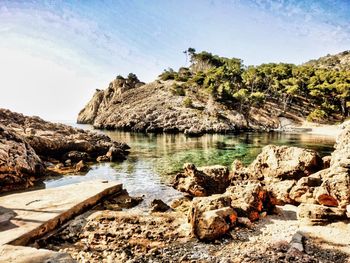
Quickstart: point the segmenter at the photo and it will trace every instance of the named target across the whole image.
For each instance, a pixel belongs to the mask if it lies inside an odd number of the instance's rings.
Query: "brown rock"
[[[151,203],[151,212],[165,212],[169,210],[170,208],[171,210],[170,206],[169,206],[161,200],[159,199],[154,199]]]
[[[230,207],[231,201],[229,197],[222,195],[215,195],[208,197],[198,197],[194,198],[190,209],[189,216],[189,220],[192,229],[192,233],[197,237],[202,240],[211,240],[216,239],[227,233],[230,228],[235,222],[237,218],[237,215],[234,210]]]
[[[75,169],[76,172],[88,172],[90,168],[82,159],[81,161],[76,164]]]
[[[332,156],[325,156],[322,158],[323,164],[323,168],[326,169],[330,167],[331,157]]]
[[[33,185],[35,180],[41,175],[43,175],[44,169],[43,163],[35,152],[33,148],[29,145],[25,139],[3,125],[0,125],[0,192],[2,192],[29,187]]]
[[[270,201],[273,205],[277,205],[292,204],[296,202],[294,200],[290,198],[289,194],[293,186],[295,186],[296,182],[295,180],[286,180],[282,181],[269,184],[266,187],[270,200]]]
[[[267,200],[266,190],[262,186],[261,184],[257,183],[249,183],[245,185],[230,186],[226,191],[224,195],[229,196],[231,200],[231,206],[237,213],[239,217],[248,217],[251,221],[255,221],[259,219],[259,213],[263,211],[265,204]]]
[[[346,209],[339,208],[333,207],[329,207],[321,205],[313,204],[301,204],[298,206],[297,215],[298,219],[305,220],[307,220],[314,223],[331,222],[335,220],[341,220],[346,218]]]
[[[223,193],[229,184],[229,172],[227,167],[223,166],[212,166],[208,167],[196,168],[194,164],[185,164],[183,173],[177,175],[174,181],[173,186],[182,192],[186,192],[193,196],[206,196],[214,194]]]
[[[263,148],[261,153],[257,157],[252,164],[248,166],[249,171],[253,178],[276,181],[281,180],[297,180],[323,169],[323,165],[321,157],[315,151],[294,147],[268,145]]]

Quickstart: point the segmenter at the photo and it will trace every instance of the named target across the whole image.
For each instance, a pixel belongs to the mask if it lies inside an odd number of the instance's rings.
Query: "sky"
[[[118,74],[125,75],[132,71],[143,81],[148,82],[153,80],[166,68],[171,67],[175,69],[186,64],[186,58],[183,53],[189,46],[199,51],[205,50],[221,56],[242,58],[246,65],[254,65],[271,62],[284,62],[300,64],[314,58],[350,49],[350,0],[216,0],[127,0],[95,1],[91,0],[73,1],[8,1],[0,0],[0,107],[30,115],[36,115],[48,120],[75,120],[78,113],[90,99],[96,89],[104,89]]]

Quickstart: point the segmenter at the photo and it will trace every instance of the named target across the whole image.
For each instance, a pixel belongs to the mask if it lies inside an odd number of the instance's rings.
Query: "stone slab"
[[[39,237],[53,230],[58,226],[75,216],[80,214],[100,201],[103,197],[120,192],[122,189],[122,185],[115,182],[91,181],[54,188],[40,190],[13,194],[0,197],[0,245],[6,244],[19,245],[25,245]]]
[[[53,251],[44,249],[38,249],[30,247],[18,246],[6,245],[2,245],[0,248],[0,262],[12,263],[36,263],[40,262],[61,263],[72,263],[76,262],[70,255],[66,253],[58,252]]]

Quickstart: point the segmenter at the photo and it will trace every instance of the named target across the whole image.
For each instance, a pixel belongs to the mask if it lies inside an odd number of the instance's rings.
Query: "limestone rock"
[[[289,194],[291,190],[296,183],[296,181],[294,180],[286,180],[282,181],[269,184],[266,187],[268,194],[270,198],[270,202],[274,205],[294,204],[293,203],[295,202],[291,198]]]
[[[248,168],[253,178],[275,181],[282,180],[297,180],[303,177],[307,176],[320,170],[323,168],[323,163],[321,157],[315,151],[294,147],[282,146],[268,145],[263,148],[262,151]]]
[[[42,162],[32,147],[28,144],[24,138],[2,125],[0,125],[0,192],[25,188],[33,185],[35,180],[41,175],[43,175],[44,167]]]
[[[231,198],[227,196],[221,195],[214,195],[207,197],[198,197],[194,198],[190,209],[189,216],[189,220],[192,229],[192,233],[197,237],[202,240],[211,240],[216,239],[227,233],[231,225],[235,223],[237,216],[234,210],[230,207],[231,203]]]
[[[305,220],[315,223],[330,222],[334,221],[335,220],[341,220],[346,218],[346,209],[339,208],[333,207],[329,207],[321,205],[313,204],[303,204],[305,203],[298,205],[297,215],[298,219]]]
[[[161,200],[159,199],[154,199],[151,203],[151,212],[165,212],[170,209],[171,209],[170,206],[169,206]]]
[[[266,191],[261,184],[257,183],[249,183],[246,184],[231,186],[227,189],[224,195],[230,197],[231,201],[231,206],[237,213],[239,217],[247,217],[252,221],[259,220],[259,215],[263,210],[267,200],[267,196]]]
[[[194,164],[188,164],[190,163],[184,165],[184,172],[179,174],[175,177],[173,185],[180,191],[186,192],[193,196],[206,196],[214,194],[223,193],[229,185],[229,171],[227,167],[223,166],[212,166],[208,167],[196,168]]]

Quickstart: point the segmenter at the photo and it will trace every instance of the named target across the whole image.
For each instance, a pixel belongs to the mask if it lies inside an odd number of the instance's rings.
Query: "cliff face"
[[[193,87],[186,88],[186,92],[182,93],[181,88],[178,87],[178,82],[171,80],[164,81],[158,80],[144,85],[137,85],[128,89],[123,89],[119,82],[115,82],[105,90],[97,90],[92,99],[79,114],[78,119],[78,123],[92,124],[95,128],[118,129],[133,131],[162,132],[208,133],[222,133],[248,129],[260,129],[258,130],[277,128],[279,124],[278,115],[283,111],[276,105],[266,103],[261,108],[251,107],[248,113],[243,115],[239,110],[231,105],[218,102],[212,99],[209,94],[199,88]]]

